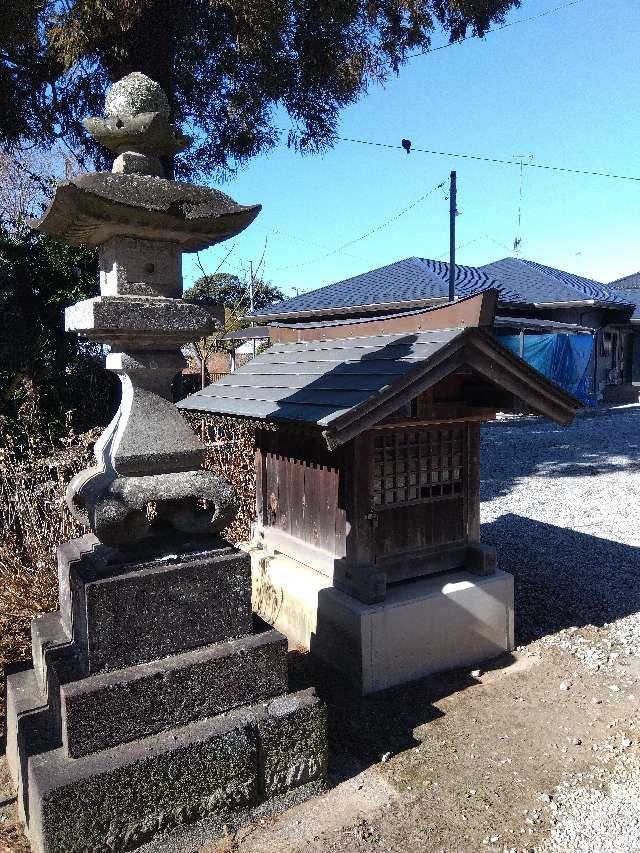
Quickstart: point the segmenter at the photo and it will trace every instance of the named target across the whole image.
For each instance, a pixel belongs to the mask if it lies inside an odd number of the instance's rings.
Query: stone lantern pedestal
[[[45,853],[133,849],[167,828],[211,814],[248,810],[260,802],[302,785],[315,792],[324,776],[326,764],[326,724],[324,711],[311,690],[287,695],[287,640],[275,630],[253,633],[249,557],[214,537],[183,539],[153,558],[128,556],[102,545],[90,534],[59,548],[60,611],[37,618],[32,625],[33,667],[7,676],[7,760],[19,790],[19,809],[34,851]]]
[[[222,478],[201,468],[206,453],[171,401],[170,382],[183,363],[179,347],[214,330],[217,312],[181,301],[181,252],[205,247],[239,233],[257,214],[260,207],[244,208],[217,191],[164,180],[159,158],[188,144],[169,123],[165,93],[144,75],[133,74],[114,86],[106,100],[107,118],[86,120],[87,127],[100,142],[118,153],[113,172],[84,175],[58,186],[53,202],[36,227],[65,241],[99,247],[101,295],[67,308],[66,327],[110,347],[106,366],[119,374],[123,389],[121,407],[95,447],[96,465],[73,478],[66,500],[77,519],[93,531],[58,548],[60,609],[32,622],[33,666],[17,667],[7,677],[7,758],[18,792],[18,807],[35,853],[131,850],[168,828],[213,813],[236,813],[295,788],[319,789],[326,771],[326,723],[324,710],[311,690],[287,694],[287,639],[275,630],[255,631],[252,613],[250,557],[219,538],[237,508],[235,493]]]

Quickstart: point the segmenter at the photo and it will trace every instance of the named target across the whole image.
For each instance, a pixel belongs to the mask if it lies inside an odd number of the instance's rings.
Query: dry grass
[[[239,495],[239,509],[236,519],[224,532],[225,538],[234,543],[247,540],[250,535],[250,526],[254,516],[255,494],[254,444],[256,426],[254,422],[223,416],[211,416],[196,415],[189,413],[186,418],[210,451],[204,466],[221,474],[233,485]]]
[[[0,665],[28,658],[30,653],[30,622],[35,615],[55,609],[57,605],[56,549],[61,542],[78,535],[80,529],[69,512],[64,501],[64,493],[70,478],[89,464],[97,431],[80,436],[71,433],[64,448],[54,452],[43,440],[33,441],[26,436],[19,447],[6,430],[0,441]]]
[[[18,821],[9,817],[5,823],[0,824],[0,853],[31,853],[31,848]]]

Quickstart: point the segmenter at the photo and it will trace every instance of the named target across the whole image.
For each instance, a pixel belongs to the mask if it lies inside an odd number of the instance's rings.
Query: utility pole
[[[457,178],[456,171],[451,171],[450,176],[450,250],[449,273],[449,302],[455,301],[455,254],[456,232],[455,223],[457,212],[456,202],[457,192]]]
[[[254,307],[254,281],[253,264],[254,263],[250,262],[250,270],[249,293],[249,298],[250,312],[253,313]],[[255,358],[256,352],[256,342],[255,337],[252,340],[253,353],[253,357]],[[253,319],[251,321],[251,329],[255,326]]]

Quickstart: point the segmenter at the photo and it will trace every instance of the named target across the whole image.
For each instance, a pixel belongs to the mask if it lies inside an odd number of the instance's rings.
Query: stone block
[[[86,675],[119,669],[249,634],[252,630],[250,591],[250,559],[247,555],[210,536],[190,551],[185,549],[193,540],[183,536],[185,551],[167,549],[151,560],[141,546],[138,558],[132,549],[127,554],[95,543],[90,536],[79,541],[80,559],[69,561],[61,557],[60,582],[64,629],[71,634]]]
[[[327,731],[326,710],[319,702],[313,689],[292,694],[284,695],[270,702],[264,715],[258,720],[259,740],[260,799],[268,799],[318,779],[325,778],[327,762]]]
[[[466,554],[465,567],[471,572],[479,576],[488,576],[494,573],[497,567],[497,555],[494,547],[480,543],[476,543],[466,549]]]
[[[61,692],[63,742],[70,756],[75,758],[174,727],[184,726],[194,720],[214,716],[237,706],[271,699],[287,691],[287,640],[275,630],[257,634],[121,670],[90,677],[64,685]]]
[[[99,258],[100,291],[103,296],[129,295],[179,298],[182,294],[182,258],[180,246],[175,242],[146,240],[132,237],[118,236],[110,239],[100,246]],[[121,164],[135,166],[136,155],[122,155]],[[148,158],[143,158],[142,168],[148,167]]]
[[[17,791],[17,805],[20,819],[27,823],[28,807],[28,778],[27,763],[30,756],[44,752],[55,745],[52,732],[56,725],[56,721],[39,686],[35,673],[32,668],[25,669],[16,664],[6,668],[5,702],[6,708],[6,758],[9,771]]]
[[[333,587],[331,580],[310,568],[281,555],[264,560],[261,548],[251,551],[254,607],[261,617],[287,636],[291,645],[301,644],[329,664],[340,669],[359,683],[364,694],[375,692],[440,671],[479,663],[513,649],[513,576],[498,570],[483,578],[464,570],[456,570],[418,580],[390,585],[384,603],[365,604]]]
[[[40,689],[33,668],[8,668],[5,675],[6,735],[6,756],[8,768],[15,784],[19,782],[21,745],[24,741],[24,733],[25,725],[23,720],[26,713],[36,714],[46,709],[46,698]],[[38,746],[42,747],[44,740],[39,738]]]
[[[89,851],[124,851],[140,845],[164,829],[200,818],[212,812],[248,807],[257,801],[258,734],[254,714],[242,709],[220,717],[195,722],[187,726],[77,759],[69,759],[62,748],[29,759],[29,836],[34,853],[85,853]]]
[[[201,305],[171,298],[148,296],[116,296],[106,295],[80,301],[65,309],[65,327],[67,331],[74,331],[90,339],[116,346],[119,341],[127,342],[128,346],[141,347],[152,344],[157,348],[168,349],[211,334],[219,323],[222,307]]]
[[[47,677],[52,657],[58,656],[60,652],[66,650],[71,645],[71,638],[64,629],[59,610],[51,613],[47,613],[33,619],[31,624],[32,654],[33,666],[41,689],[48,695]]]

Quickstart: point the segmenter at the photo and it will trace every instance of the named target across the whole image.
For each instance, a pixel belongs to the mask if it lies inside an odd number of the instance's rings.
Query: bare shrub
[[[184,413],[192,428],[197,432],[209,451],[205,463],[205,467],[222,475],[233,485],[239,495],[239,509],[236,519],[223,533],[224,537],[235,544],[250,539],[250,527],[254,516],[255,498],[255,481],[254,450],[256,423],[248,420],[220,415],[205,415],[190,413]]]
[[[32,617],[57,608],[56,548],[62,542],[83,533],[66,507],[64,495],[69,479],[89,464],[94,443],[99,431],[77,436],[71,431],[62,448],[56,451],[40,433],[23,432],[17,440],[0,422],[0,604],[0,665],[30,656],[30,624]]]

